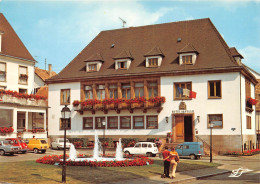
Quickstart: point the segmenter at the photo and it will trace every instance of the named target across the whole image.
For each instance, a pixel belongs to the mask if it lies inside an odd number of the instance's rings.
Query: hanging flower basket
[[[249,98],[248,99],[248,103],[252,105],[256,105],[257,104],[257,100],[256,99],[252,99],[251,97]]]

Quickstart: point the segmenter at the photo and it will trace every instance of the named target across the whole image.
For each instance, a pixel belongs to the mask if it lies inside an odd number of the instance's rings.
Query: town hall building
[[[168,23],[103,31],[98,34],[60,73],[47,81],[49,89],[49,112],[48,116],[49,134],[52,138],[63,137],[63,129],[60,112],[66,104],[71,110],[71,116],[67,133],[67,137],[92,138],[96,131],[99,135],[103,135],[104,128],[106,136],[115,140],[119,138],[137,138],[142,141],[152,138],[166,139],[167,135],[170,142],[176,143],[198,141],[209,143],[210,131],[212,127],[213,149],[222,152],[230,150],[239,151],[243,149],[252,149],[256,142],[255,123],[255,87],[257,80],[242,63],[243,56],[234,47],[230,48],[209,18]]]

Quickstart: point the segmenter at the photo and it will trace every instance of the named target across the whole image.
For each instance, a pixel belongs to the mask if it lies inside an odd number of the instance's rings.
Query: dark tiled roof
[[[153,49],[144,55],[145,57],[150,56],[164,56],[164,55],[159,47],[154,47]]]
[[[11,26],[2,13],[0,13],[0,31],[4,32],[2,35],[2,46],[1,50],[0,55],[2,55],[20,58],[23,59],[35,61],[34,59],[24,45],[16,33]]]
[[[235,47],[231,47],[230,50],[232,56],[235,57],[237,56],[243,58],[241,59],[245,58],[239,53]]]
[[[85,62],[98,61],[104,62],[104,60],[102,56],[98,53],[91,55],[87,60],[86,58]]]
[[[178,54],[185,53],[198,53],[198,52],[194,47],[194,46],[189,43],[187,45],[178,52]]]
[[[52,71],[51,74],[51,76],[49,72],[49,71],[41,69],[37,67],[35,67],[35,72],[44,82],[47,78],[48,79],[58,74],[55,73],[57,72]]]
[[[130,52],[128,51],[122,51],[121,53],[114,57],[114,59],[124,59],[128,58],[132,60],[133,58]]]
[[[169,23],[137,27],[126,28],[106,31],[102,31],[88,46],[83,49],[81,53],[74,58],[59,74],[51,78],[50,81],[71,79],[69,80],[84,78],[110,77],[128,75],[128,76],[142,74],[171,73],[183,71],[204,70],[202,69],[208,70],[222,68],[227,68],[239,67],[232,56],[228,46],[208,17],[207,19],[202,19]],[[178,59],[179,56],[177,52],[184,48],[189,42],[200,53],[197,58],[195,65],[179,65]],[[145,68],[145,56],[153,47],[158,47],[162,50],[165,57],[163,58],[161,66],[157,68]],[[130,51],[134,59],[131,63],[129,70],[115,70],[114,65],[114,59],[122,50],[126,50]],[[100,52],[104,60],[104,62],[98,72],[87,72],[84,70],[85,66],[85,62],[92,54]],[[176,42],[178,38],[182,38],[180,42]],[[111,44],[116,44],[112,49]]]

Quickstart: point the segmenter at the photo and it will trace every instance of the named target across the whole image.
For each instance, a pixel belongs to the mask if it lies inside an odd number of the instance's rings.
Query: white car
[[[54,149],[64,149],[64,138],[58,138],[53,142],[51,144],[51,148]],[[71,145],[71,144],[67,138],[66,140],[66,149],[69,149]]]
[[[128,147],[124,148],[124,153],[127,154],[131,155],[134,154],[146,155],[150,157],[152,156],[155,157],[158,153],[158,149],[155,143],[149,142],[139,142],[137,143],[136,143],[134,147]]]

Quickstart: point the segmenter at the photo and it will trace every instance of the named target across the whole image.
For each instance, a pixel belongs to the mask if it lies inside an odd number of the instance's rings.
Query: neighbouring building
[[[26,48],[2,13],[0,15],[0,89],[0,138],[18,137],[25,138],[31,138],[34,136],[37,138],[47,138],[46,125],[46,117],[47,101],[44,97],[37,95],[33,95],[34,87],[34,77],[35,73],[34,69],[36,61],[31,55]]]
[[[260,102],[259,104],[260,100],[260,74],[254,70],[248,67],[247,67],[256,78],[258,82],[258,83],[255,87],[255,97],[258,103],[256,105],[256,127],[257,143],[258,143],[257,148],[260,148]]]
[[[176,143],[187,141],[202,141],[209,144],[210,132],[210,125],[213,125],[212,131],[214,150],[221,151],[249,149],[256,144],[255,119],[255,87],[257,80],[245,66],[241,63],[242,55],[238,53],[236,49],[228,46],[209,18],[196,20],[168,23],[162,24],[103,31],[86,47],[57,75],[46,81],[49,88],[49,134],[52,138],[63,137],[64,130],[60,113],[62,108],[66,105],[71,109],[71,118],[68,124],[67,136],[81,138],[85,137],[93,140],[93,136],[96,130],[99,135],[103,135],[116,141],[120,138],[138,138],[143,141],[149,138],[161,138],[165,140],[167,135],[170,141]]]
[[[37,93],[40,88],[44,86],[48,86],[47,85],[44,81],[56,75],[56,72],[52,71],[52,66],[50,63],[48,66],[48,70],[41,69],[37,67],[35,67],[35,71],[34,84],[34,93]]]

